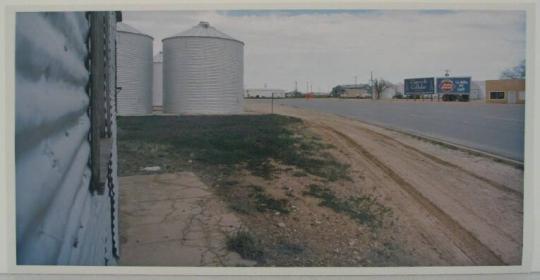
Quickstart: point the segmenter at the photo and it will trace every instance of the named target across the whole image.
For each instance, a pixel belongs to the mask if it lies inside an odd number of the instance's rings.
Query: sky
[[[163,39],[191,28],[201,21],[208,21],[210,25],[244,43],[244,80],[246,88],[278,88],[293,91],[296,82],[299,91],[305,91],[308,83],[310,90],[328,92],[333,87],[340,84],[369,83],[371,70],[374,78],[381,78],[398,84],[406,78],[443,76],[447,68],[452,76],[471,76],[473,80],[498,79],[502,70],[515,66],[525,58],[526,34],[526,16],[524,11],[425,10],[228,10],[224,11],[123,11],[123,22],[130,25],[154,38],[154,55],[161,51]]]

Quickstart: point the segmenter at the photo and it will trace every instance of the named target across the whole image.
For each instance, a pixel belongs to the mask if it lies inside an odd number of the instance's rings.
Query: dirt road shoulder
[[[333,115],[320,113],[302,109],[283,106],[274,106],[274,112],[303,119],[305,123],[348,156],[352,170],[362,173],[364,177],[372,177],[374,186],[373,193],[384,197],[385,202],[400,213],[401,227],[410,231],[404,236],[425,236],[426,241],[444,259],[463,264],[517,264],[521,263],[522,229],[522,209],[523,205],[522,190],[522,170],[487,158],[451,149],[393,131]],[[419,238],[407,238],[404,242],[415,248],[422,248]],[[265,112],[265,107],[252,102],[246,107],[253,112]],[[409,225],[415,225],[416,229],[412,229]]]

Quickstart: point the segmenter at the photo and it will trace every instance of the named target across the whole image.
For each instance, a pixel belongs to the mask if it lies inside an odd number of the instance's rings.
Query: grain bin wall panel
[[[140,34],[119,31],[117,32],[118,52],[118,86],[122,88],[118,94],[118,115],[143,115],[152,113],[152,78],[153,80],[152,38],[148,36]]]
[[[164,86],[163,106],[166,113],[194,114],[235,114],[243,112],[243,44],[237,41],[219,38],[197,37],[174,37],[164,40],[164,60],[163,64]]]
[[[16,218],[17,264],[91,264],[100,265],[114,263],[111,245],[111,222],[110,199],[106,196],[94,196],[89,193],[90,170],[88,166],[90,147],[88,140],[90,121],[88,114],[89,99],[86,91],[89,75],[85,62],[88,52],[86,41],[89,31],[89,23],[84,13],[18,13],[16,17],[16,194]],[[88,256],[83,262],[78,258],[71,257],[76,254]],[[92,226],[97,228],[93,233],[87,232]],[[82,220],[85,211],[92,213]],[[86,207],[81,201],[88,202]]]

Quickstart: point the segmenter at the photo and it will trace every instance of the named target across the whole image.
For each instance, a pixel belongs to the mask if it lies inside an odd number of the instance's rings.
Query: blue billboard
[[[406,95],[423,94],[433,94],[435,93],[434,86],[434,78],[414,78],[410,79],[405,79],[404,82],[404,92]]]
[[[444,94],[470,94],[471,82],[471,77],[442,77],[437,79],[437,92]]]

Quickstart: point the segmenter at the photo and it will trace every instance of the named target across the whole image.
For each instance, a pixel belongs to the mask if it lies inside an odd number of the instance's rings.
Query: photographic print
[[[403,267],[450,266],[514,266],[522,264],[524,133],[526,91],[526,12],[522,10],[420,9],[255,9],[17,12],[15,37],[16,163],[16,251],[18,265],[166,266],[171,267]]]

